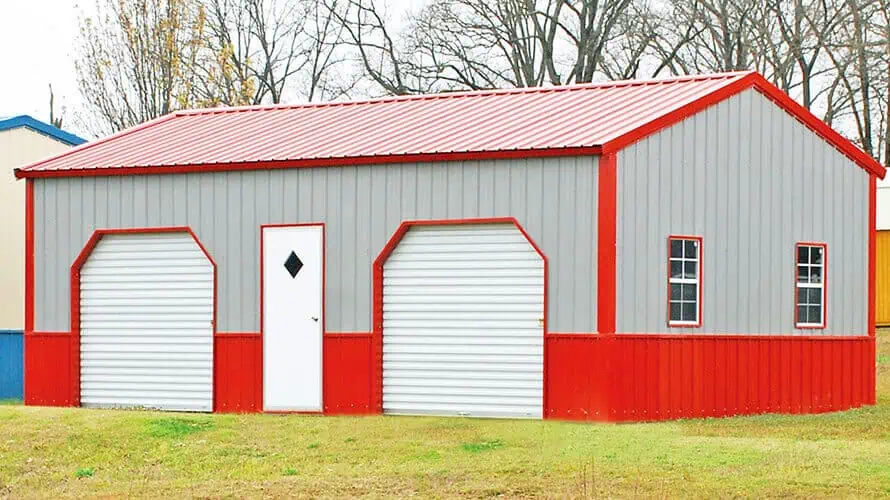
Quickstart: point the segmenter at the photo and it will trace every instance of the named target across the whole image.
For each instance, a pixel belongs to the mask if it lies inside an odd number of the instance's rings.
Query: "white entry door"
[[[323,282],[323,227],[319,225],[304,226],[266,227],[262,228],[263,254],[263,297],[264,411],[322,411],[322,347],[323,309],[322,304]]]

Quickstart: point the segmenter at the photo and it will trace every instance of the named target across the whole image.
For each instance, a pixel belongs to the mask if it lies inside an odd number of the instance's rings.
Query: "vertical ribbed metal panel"
[[[36,329],[50,331],[67,331],[69,323],[68,275],[70,266],[94,229],[186,225],[192,228],[218,265],[218,331],[259,332],[259,230],[260,224],[324,222],[326,227],[326,327],[328,331],[371,331],[371,264],[403,220],[514,216],[550,259],[548,326],[553,332],[588,332],[596,330],[596,268],[598,157],[568,157],[507,160],[292,169],[288,170],[98,178],[35,179],[35,289]]]
[[[23,331],[0,330],[0,399],[23,399],[23,378],[24,370]]]
[[[409,230],[384,264],[383,313],[383,406],[384,413],[458,415],[498,417],[543,417],[543,352],[544,262],[517,228],[511,224],[473,225],[416,226]]]
[[[213,402],[213,267],[191,235],[184,233],[167,233],[106,235],[100,240],[81,270],[80,324],[81,330],[81,402],[83,406],[118,407],[142,407],[168,410],[211,411]]]
[[[617,326],[619,333],[738,333],[743,334],[866,335],[867,312],[868,174],[756,90],[748,90],[620,151],[618,159]],[[668,236],[674,234],[703,236],[703,325],[697,329],[667,328],[666,248]],[[827,327],[823,330],[794,330],[794,283],[795,243],[801,241],[827,242],[828,249],[827,280]]]

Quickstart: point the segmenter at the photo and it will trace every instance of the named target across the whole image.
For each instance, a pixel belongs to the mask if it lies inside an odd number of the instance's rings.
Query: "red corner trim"
[[[874,159],[775,86],[758,73],[753,72],[723,87],[716,91],[671,112],[602,145],[602,155],[620,150],[633,143],[693,115],[746,89],[753,87],[803,124],[832,145],[843,154],[869,173],[883,179],[886,172],[884,167]]]
[[[876,335],[876,241],[877,237],[876,220],[876,198],[877,180],[875,175],[871,175],[869,179],[869,210],[868,219],[869,229],[868,252],[868,334],[873,337]]]
[[[702,326],[703,319],[703,311],[704,307],[703,302],[704,298],[703,289],[704,260],[703,255],[703,239],[701,236],[681,235],[670,235],[667,240],[666,283],[667,283],[666,294],[666,302],[667,306],[666,313],[666,319],[669,328],[698,328]],[[688,324],[672,322],[670,319],[670,242],[673,240],[697,240],[699,248],[699,256],[697,280],[698,300],[697,316],[695,324]]]
[[[372,412],[382,413],[383,409],[383,265],[409,229],[414,226],[485,224],[509,223],[514,225],[527,240],[541,257],[544,264],[544,320],[543,331],[546,338],[548,327],[548,299],[549,267],[547,257],[538,245],[529,235],[521,224],[513,217],[449,219],[439,220],[408,220],[402,222],[385,245],[374,261],[373,266],[372,346],[373,358],[372,362],[373,370],[371,380],[371,396]],[[544,387],[543,406],[546,412],[548,405],[547,383],[546,379],[548,371],[547,362],[547,343],[544,342]]]
[[[794,328],[801,330],[820,330],[826,328],[828,311],[827,307],[828,295],[828,282],[827,278],[828,272],[828,265],[827,244],[820,242],[808,242],[802,241],[796,243],[795,247],[794,262],[794,292],[792,305],[794,303]],[[799,325],[797,309],[797,290],[798,270],[797,259],[798,251],[801,246],[810,246],[821,247],[823,251],[823,302],[822,306],[823,310],[821,324],[811,326]]]
[[[610,335],[616,332],[617,261],[617,153],[611,153],[602,155],[599,163],[597,257],[597,329],[600,334]]]
[[[98,229],[94,231],[72,264],[70,271],[70,295],[71,311],[70,316],[71,332],[71,353],[72,359],[70,376],[72,381],[72,406],[80,406],[80,270],[103,236],[111,234],[143,234],[156,233],[187,232],[194,240],[210,262],[213,268],[213,315],[212,326],[214,337],[216,337],[217,327],[217,266],[213,258],[189,226],[178,226],[176,227],[159,227],[116,229]],[[216,411],[216,387],[214,383],[213,393],[214,407],[212,411]],[[215,357],[215,352],[211,354]]]
[[[24,291],[25,295],[24,312],[24,329],[26,333],[34,330],[34,238],[34,186],[32,180],[27,180],[25,188],[25,275],[24,279],[25,283]]]
[[[321,364],[322,376],[324,372],[324,340],[326,325],[326,227],[324,222],[312,222],[308,223],[292,223],[264,224],[260,225],[259,238],[259,323],[259,334],[261,338],[260,357],[260,388],[264,387],[265,368],[264,361],[264,266],[264,232],[266,228],[301,227],[318,226],[322,227],[322,249],[321,253],[322,261],[322,294],[321,298],[322,314],[321,322],[322,340],[321,346],[322,352]],[[261,396],[261,410],[265,413],[296,413],[294,412],[270,412],[265,410],[264,389],[260,389],[264,392]],[[324,408],[324,379],[322,379],[321,412],[311,412],[314,413],[322,413]]]

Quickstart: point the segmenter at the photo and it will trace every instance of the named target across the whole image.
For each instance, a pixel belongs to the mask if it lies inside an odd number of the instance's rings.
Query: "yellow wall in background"
[[[876,250],[876,323],[883,326],[890,325],[890,230],[877,231]]]

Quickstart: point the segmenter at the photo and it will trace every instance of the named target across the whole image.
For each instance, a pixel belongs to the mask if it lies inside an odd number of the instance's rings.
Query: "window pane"
[[[810,267],[810,283],[822,283],[822,267]]]
[[[671,302],[670,305],[670,321],[677,321],[681,320],[681,303]]]
[[[809,297],[807,303],[813,305],[821,305],[821,290],[817,288],[812,288],[808,290],[809,292]]]
[[[670,278],[682,278],[682,266],[684,264],[680,261],[671,260],[670,265]]]
[[[696,258],[697,254],[697,241],[693,240],[685,240],[685,258]]]
[[[798,266],[798,283],[809,283],[809,266]]]
[[[678,240],[674,239],[670,241],[670,256],[678,258],[682,257],[683,253],[682,248],[683,250],[683,240]]]
[[[803,246],[798,246],[798,264],[804,264],[809,263],[808,252],[809,254],[809,247]]]
[[[814,324],[821,324],[821,306],[808,306],[809,314],[808,322]]]
[[[687,301],[695,301],[697,297],[697,285],[691,284],[683,284],[682,287],[682,300]]]
[[[682,321],[688,321],[692,322],[696,321],[696,305],[693,303],[682,303]]]
[[[823,247],[811,247],[810,255],[812,264],[822,264],[823,260]]]
[[[684,278],[692,279],[696,278],[697,274],[697,262],[693,261],[688,261],[684,263]]]
[[[681,286],[683,285],[677,284],[670,284],[670,300],[673,301],[680,300],[681,296]]]
[[[798,305],[802,304],[806,304],[808,300],[808,289],[806,288],[798,288],[797,291],[797,303]]]
[[[802,306],[802,305],[797,307],[797,319],[798,323],[808,323],[808,317],[807,306]]]

